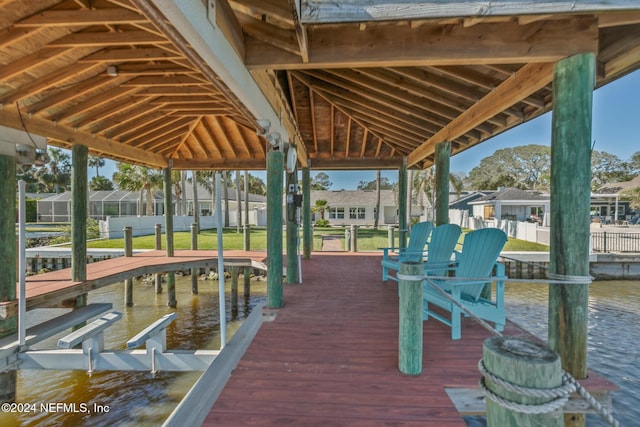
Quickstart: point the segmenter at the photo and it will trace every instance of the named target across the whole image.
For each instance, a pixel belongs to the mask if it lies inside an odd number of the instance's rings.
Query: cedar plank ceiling
[[[315,169],[388,168],[399,166],[406,156],[409,166],[426,167],[433,163],[434,144],[451,140],[453,155],[547,111],[552,107],[552,63],[581,51],[597,52],[596,86],[601,86],[640,67],[640,5],[628,6],[628,10],[600,10],[574,6],[589,2],[574,2],[570,14],[538,9],[535,2],[526,2],[528,10],[519,9],[518,2],[501,2],[512,9],[468,13],[474,2],[450,1],[451,8],[428,9],[438,2],[403,2],[414,5],[404,12],[387,1],[215,0],[216,22],[276,111],[289,125],[304,163]],[[75,143],[86,144],[94,155],[162,168],[170,162],[178,169],[265,169],[267,143],[257,134],[258,120],[186,42],[171,22],[154,20],[147,10],[157,11],[152,0],[3,0],[0,9],[0,124],[48,137],[51,145],[69,147]],[[115,64],[118,76],[108,76],[107,69]],[[369,11],[368,3],[380,6]]]

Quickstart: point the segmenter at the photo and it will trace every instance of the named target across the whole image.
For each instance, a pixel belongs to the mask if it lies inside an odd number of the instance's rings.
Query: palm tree
[[[153,215],[153,191],[162,188],[163,180],[163,176],[161,172],[147,167],[130,165],[126,163],[117,163],[117,170],[112,177],[119,189],[131,191],[140,191],[140,199],[138,212],[142,212],[143,197],[146,193],[146,199],[147,203],[146,210],[146,215],[150,216]],[[167,211],[171,208],[166,207]]]
[[[88,159],[88,165],[91,169],[95,167],[96,171],[96,176],[99,177],[99,168],[100,168],[105,166],[105,161],[102,157],[90,155]]]
[[[43,183],[46,192],[53,192],[57,193],[65,191],[66,185],[70,182],[71,164],[71,155],[61,149],[53,147],[49,147],[48,152],[50,160],[47,165],[38,171],[38,179]]]
[[[315,206],[311,209],[313,213],[320,213],[321,219],[322,220],[326,219],[325,218],[325,211],[329,209],[328,201],[323,199],[320,199],[315,201]]]
[[[99,176],[94,176],[89,183],[89,188],[91,191],[108,190],[113,190],[114,188],[113,183],[105,177]]]

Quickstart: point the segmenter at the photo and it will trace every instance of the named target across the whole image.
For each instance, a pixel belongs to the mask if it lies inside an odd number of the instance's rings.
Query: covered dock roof
[[[0,3],[0,125],[47,137],[49,144],[64,147],[83,143],[94,155],[161,168],[170,165],[177,169],[264,169],[269,136],[275,134],[296,145],[299,165],[319,169],[396,168],[406,159],[409,166],[423,168],[432,164],[435,144],[451,140],[453,155],[550,110],[553,103],[551,88],[553,63],[582,51],[597,53],[596,86],[602,86],[640,67],[640,3],[626,0],[610,1],[503,2],[355,0],[328,1],[258,0],[175,1],[171,0],[8,0]]]

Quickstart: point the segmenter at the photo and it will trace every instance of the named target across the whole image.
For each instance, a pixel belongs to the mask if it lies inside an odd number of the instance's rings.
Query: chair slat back
[[[433,223],[431,222],[426,221],[417,223],[412,226],[409,241],[406,250],[406,255],[403,257],[405,262],[418,262],[422,260],[422,253],[425,249],[429,236],[433,228]]]
[[[456,277],[467,277],[471,278],[486,277],[490,277],[493,268],[507,240],[507,236],[502,230],[495,228],[486,228],[473,231],[469,233],[465,236],[461,253],[458,259],[458,267],[456,270]],[[489,282],[477,282],[464,286],[462,292],[465,297],[476,301],[480,296],[484,287]]]
[[[451,258],[456,245],[462,232],[461,228],[456,224],[442,224],[433,229],[430,240],[428,244],[428,256],[425,268],[431,276],[441,276],[445,274],[446,269],[438,270],[434,270],[430,269],[429,265],[440,265],[444,267]]]

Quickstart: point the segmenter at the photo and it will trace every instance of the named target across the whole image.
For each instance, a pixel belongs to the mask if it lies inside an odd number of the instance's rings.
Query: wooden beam
[[[436,24],[426,24],[416,28],[406,25],[392,25],[388,24],[368,25],[364,31],[356,25],[341,26],[339,32],[335,26],[308,27],[309,63],[302,63],[300,58],[264,43],[247,41],[245,65],[249,68],[296,69],[329,68],[390,67],[439,65],[504,64],[518,64],[534,62],[554,62],[576,53],[597,50],[598,36],[597,20],[592,17],[577,17],[561,20],[545,21],[523,26],[515,22],[480,24],[466,28],[462,25],[445,26]]]
[[[170,43],[167,39],[145,31],[124,31],[122,32],[83,32],[73,33],[53,41],[48,44],[49,47],[105,47],[122,46]]]
[[[562,0],[547,2],[541,2],[533,0],[519,1],[514,0],[488,3],[463,0],[441,1],[408,1],[400,2],[392,0],[380,0],[376,1],[364,0],[321,1],[301,0],[301,21],[306,24],[322,24],[342,22],[363,22],[397,20],[416,20],[428,18],[471,17],[483,16],[487,17],[511,15],[532,14],[536,15],[545,14],[578,13],[619,10],[638,9],[638,5],[631,6],[629,0],[614,0],[610,1],[600,0],[584,1]]]
[[[408,166],[413,166],[434,153],[435,144],[446,141],[454,140],[468,131],[529,95],[548,85],[552,81],[553,69],[553,64],[549,63],[524,65],[520,70],[506,80],[486,96],[480,100],[426,141],[408,156]]]
[[[348,159],[330,159],[318,158],[310,160],[310,167],[315,170],[353,170],[390,169],[397,169],[402,166],[403,159],[400,157],[393,157],[384,159],[376,158],[366,158],[358,159],[354,158]]]
[[[307,31],[303,24],[300,21],[300,17],[299,2],[295,0],[289,0],[289,4],[294,21],[294,26],[303,63],[309,62],[308,40]]]
[[[0,112],[0,125],[22,130],[26,127],[30,133],[43,136],[55,140],[63,142],[65,146],[69,144],[80,144],[85,145],[94,152],[104,157],[128,160],[135,164],[143,164],[157,168],[161,168],[167,166],[167,159],[153,153],[131,147],[127,145],[96,135],[67,126],[36,117],[21,117],[14,106],[5,106]]]

